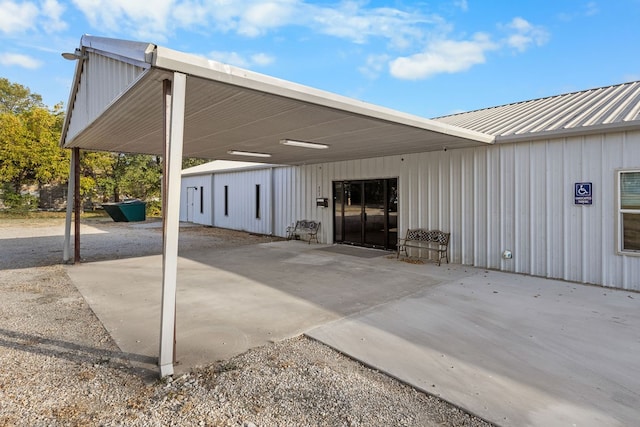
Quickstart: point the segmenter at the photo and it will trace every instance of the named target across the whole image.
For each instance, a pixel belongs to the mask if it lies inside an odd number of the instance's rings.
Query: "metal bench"
[[[320,222],[313,220],[298,220],[295,224],[287,227],[286,232],[287,236],[287,240],[306,240],[301,237],[305,236],[307,237],[309,244],[315,239],[316,243],[319,243],[317,235],[320,227]]]
[[[403,251],[408,258],[407,248],[412,248],[436,252],[438,256],[437,263],[440,267],[442,259],[446,259],[446,262],[449,263],[448,254],[448,248],[450,233],[446,233],[439,230],[412,229],[408,229],[405,238],[398,240],[397,251],[397,258],[399,258],[400,252]]]

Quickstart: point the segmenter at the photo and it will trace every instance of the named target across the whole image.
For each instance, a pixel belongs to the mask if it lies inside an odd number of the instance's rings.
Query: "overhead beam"
[[[172,80],[163,80],[163,111],[165,111],[165,130],[164,134],[165,152],[163,180],[165,184],[164,194],[163,227],[163,273],[159,359],[160,377],[173,375],[174,369],[176,310],[177,271],[181,172],[184,133],[184,120],[186,89],[186,75],[175,72]]]

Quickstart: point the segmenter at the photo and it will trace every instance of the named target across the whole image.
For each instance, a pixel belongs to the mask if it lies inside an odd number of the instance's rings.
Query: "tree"
[[[59,147],[59,141],[63,118],[61,105],[56,106],[52,112],[40,106],[32,106],[28,109],[17,108],[15,102],[13,109],[5,108],[0,114],[0,182],[10,183],[15,193],[19,192],[22,185],[64,180],[68,177],[69,169],[69,153]],[[22,103],[23,107],[29,103]]]
[[[0,78],[0,113],[8,112],[10,113],[19,114],[31,110],[36,107],[45,108],[40,95],[31,93],[32,92],[28,88],[16,83],[11,83],[7,78]]]

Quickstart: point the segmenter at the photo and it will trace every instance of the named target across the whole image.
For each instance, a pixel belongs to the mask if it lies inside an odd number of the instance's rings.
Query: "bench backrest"
[[[432,242],[437,243],[444,246],[447,246],[449,241],[450,233],[446,233],[439,230],[412,229],[411,229],[407,229],[406,240],[420,241],[427,242]]]
[[[318,229],[320,224],[320,222],[319,221],[309,220],[297,220],[295,228],[298,229],[305,229],[313,231]]]

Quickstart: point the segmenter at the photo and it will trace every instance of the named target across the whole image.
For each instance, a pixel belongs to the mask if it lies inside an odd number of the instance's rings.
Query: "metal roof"
[[[537,139],[548,138],[555,135],[576,135],[608,130],[619,130],[640,129],[640,82],[631,82],[622,84],[570,93],[495,107],[436,118],[440,122],[496,136],[496,141],[514,141],[522,139]]]
[[[271,154],[268,163],[298,164],[345,160],[476,146],[494,143],[492,136],[366,103],[151,44],[88,36],[83,36],[78,51],[78,63],[61,140],[62,146],[105,151],[163,154],[163,80],[171,80],[175,72],[187,75],[183,155],[187,157],[196,157],[227,160],[240,160],[227,151],[236,150]],[[326,144],[330,148],[321,150],[285,146],[279,143],[283,138]]]

